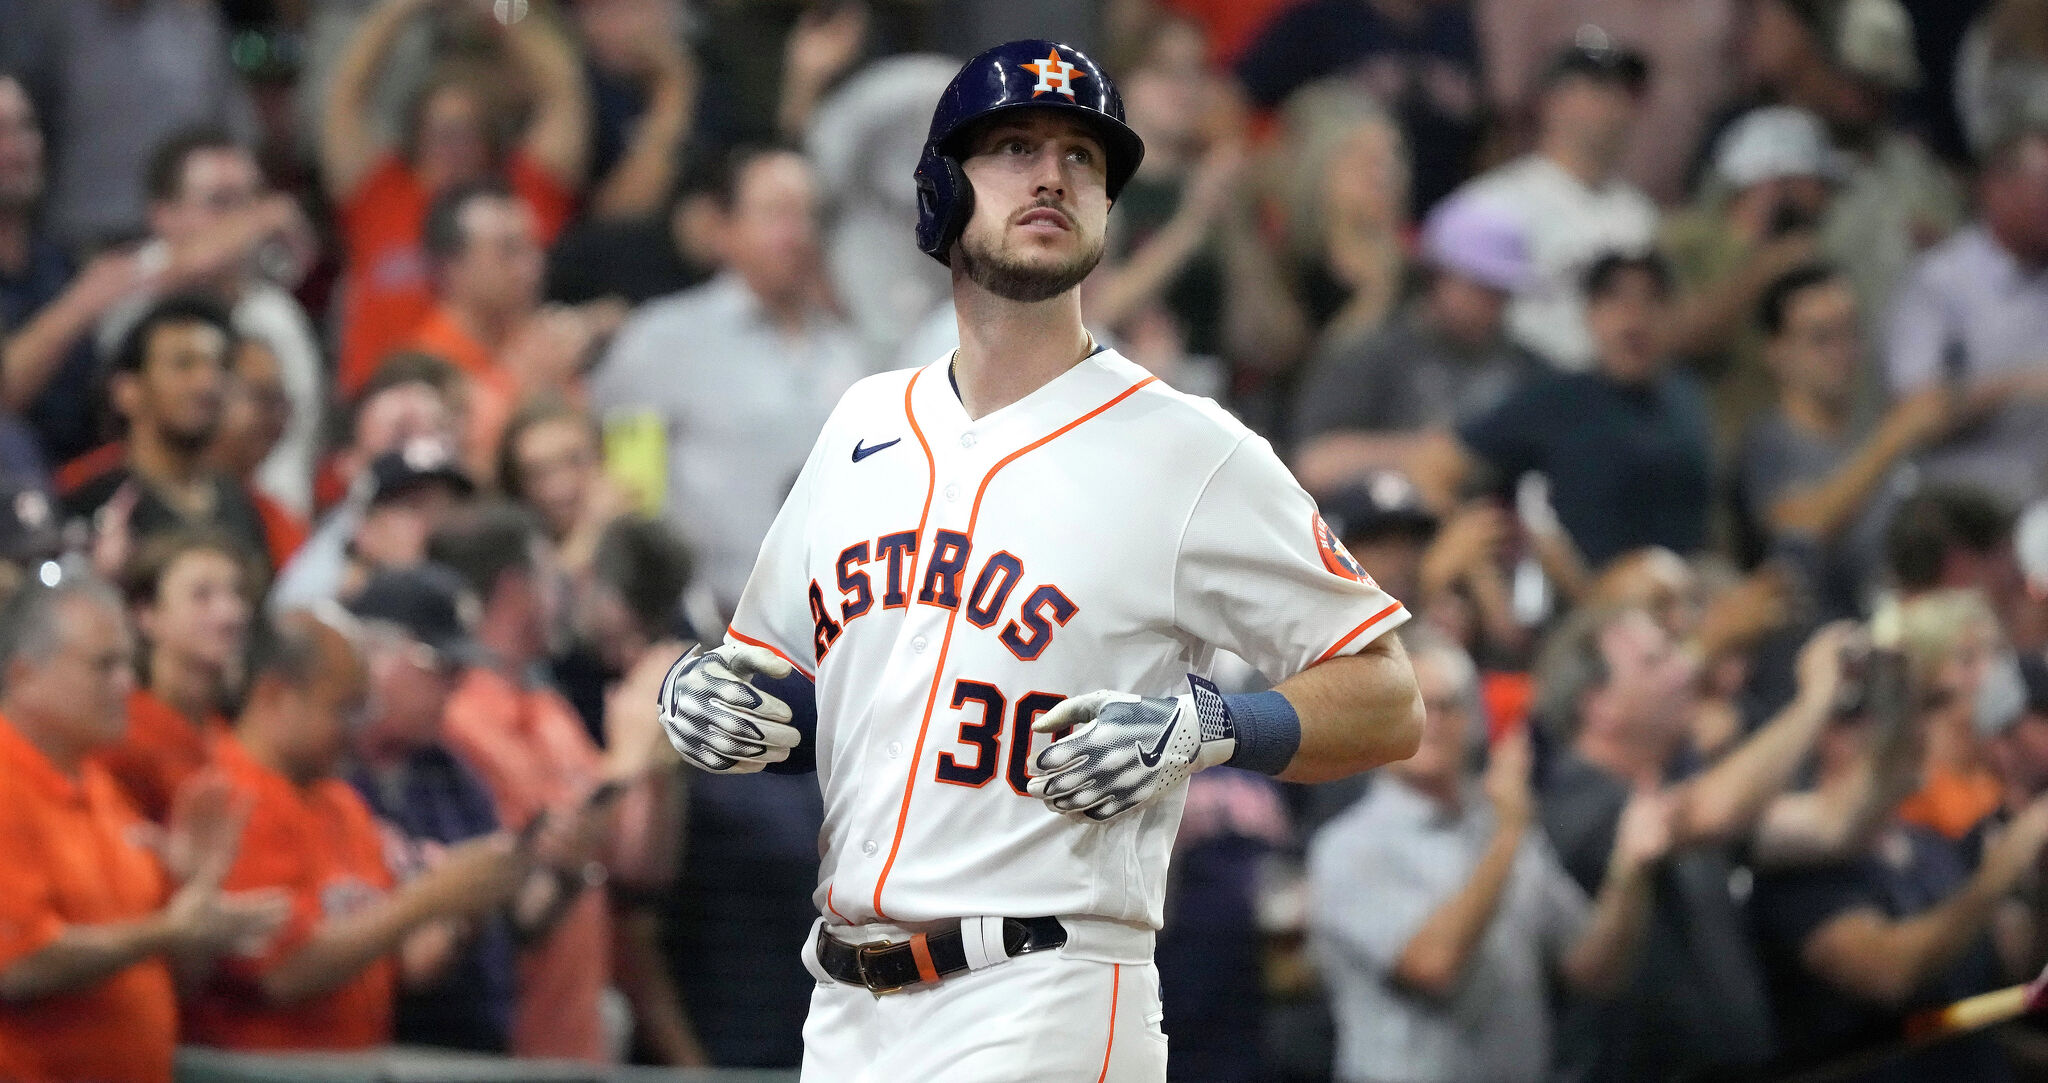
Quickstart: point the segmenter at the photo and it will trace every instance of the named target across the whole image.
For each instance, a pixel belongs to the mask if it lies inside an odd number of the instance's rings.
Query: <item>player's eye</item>
[[[1084,165],[1093,164],[1095,157],[1093,150],[1087,147],[1077,146],[1069,150],[1068,157],[1073,162]]]
[[[1021,138],[1012,138],[1004,141],[1001,147],[1002,152],[1006,154],[1020,155],[1029,154],[1030,146]]]

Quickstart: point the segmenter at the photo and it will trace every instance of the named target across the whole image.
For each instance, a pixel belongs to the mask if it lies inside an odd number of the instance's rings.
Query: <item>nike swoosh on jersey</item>
[[[1173,727],[1169,724],[1153,747],[1149,751],[1141,744],[1134,743],[1138,750],[1140,760],[1147,769],[1155,767],[1161,758],[1173,732]]]
[[[862,447],[863,441],[858,440],[851,456],[852,462],[858,463],[867,457],[875,453],[891,447],[900,442],[900,437],[883,443],[871,446]]]

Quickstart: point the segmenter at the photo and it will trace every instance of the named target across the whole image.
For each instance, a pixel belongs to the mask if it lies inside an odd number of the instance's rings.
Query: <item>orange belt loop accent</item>
[[[911,952],[921,980],[926,983],[937,983],[940,977],[929,949],[926,933],[917,933],[910,939]]]

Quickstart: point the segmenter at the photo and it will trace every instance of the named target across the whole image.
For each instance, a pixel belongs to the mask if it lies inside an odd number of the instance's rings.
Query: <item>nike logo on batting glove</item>
[[[1103,822],[1145,805],[1198,770],[1226,762],[1235,751],[1235,737],[1220,695],[1211,683],[1190,674],[1191,693],[1175,698],[1148,698],[1106,689],[1067,699],[1034,722],[1034,731],[1051,733],[1074,727],[1033,758],[1035,773],[1027,789],[1056,812]]]

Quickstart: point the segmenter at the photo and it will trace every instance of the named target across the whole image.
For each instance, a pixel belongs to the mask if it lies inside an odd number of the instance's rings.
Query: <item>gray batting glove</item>
[[[1237,746],[1220,693],[1208,682],[1190,675],[1191,692],[1175,698],[1148,698],[1106,689],[1066,699],[1035,721],[1034,732],[1051,733],[1073,728],[1035,756],[1028,791],[1059,813],[1105,822],[1148,803],[1195,772],[1228,761]]]
[[[798,730],[787,724],[793,716],[788,704],[753,687],[747,678],[755,674],[779,679],[791,673],[791,665],[771,651],[750,645],[724,644],[707,652],[697,647],[676,661],[665,675],[659,701],[659,718],[671,743],[687,762],[712,773],[754,773],[786,758],[801,738]]]

